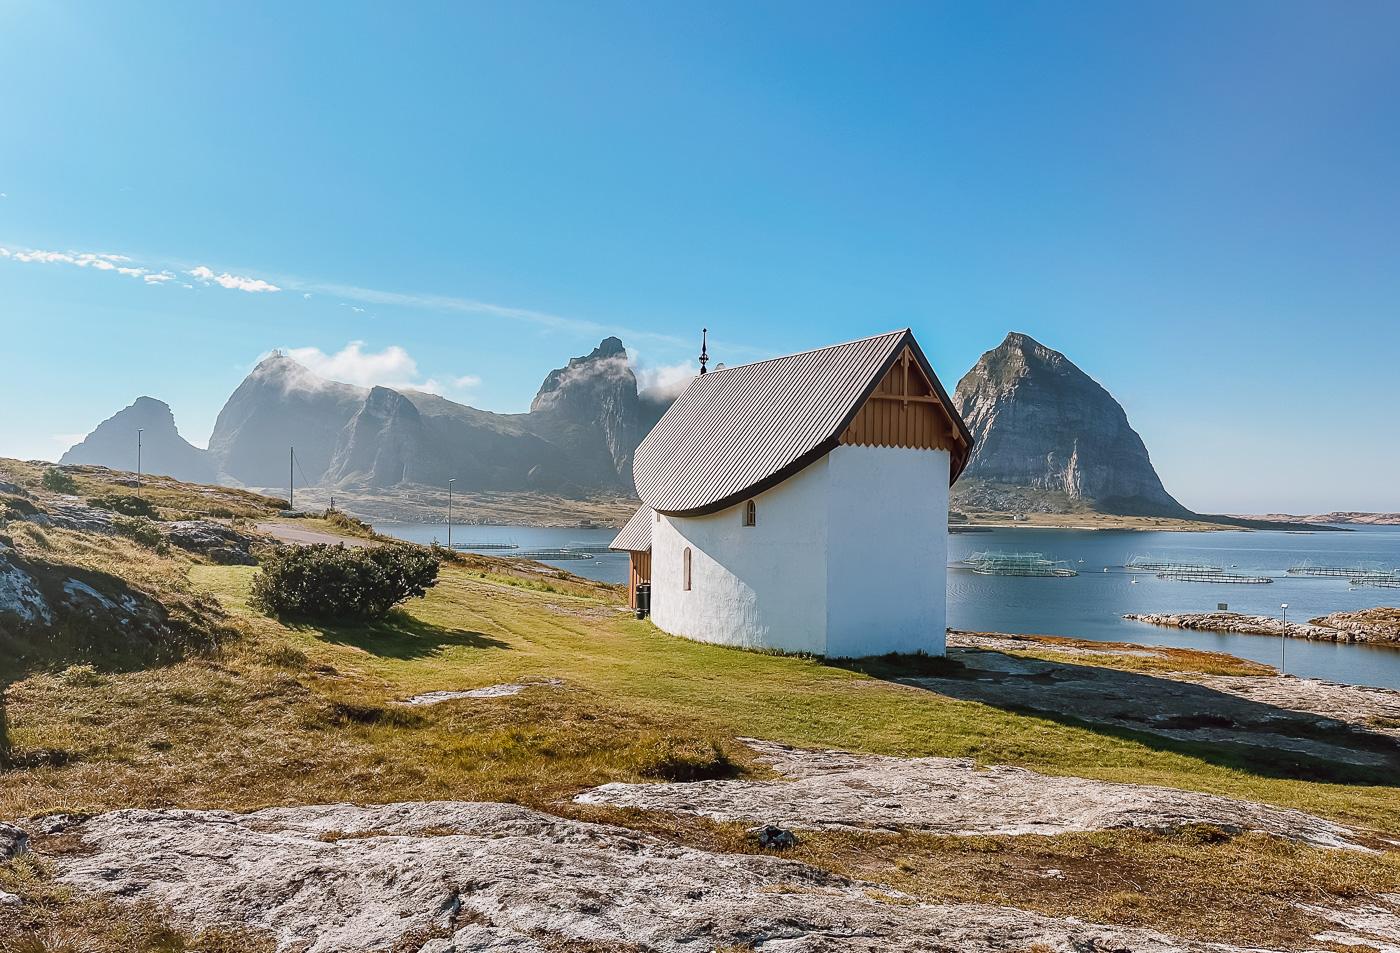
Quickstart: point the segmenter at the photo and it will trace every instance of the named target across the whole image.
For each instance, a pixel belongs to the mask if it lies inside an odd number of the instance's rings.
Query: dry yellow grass
[[[19,766],[1,776],[0,818],[145,805],[240,809],[341,800],[475,799],[513,801],[574,816],[621,822],[679,842],[723,850],[753,850],[739,826],[571,805],[574,792],[609,781],[728,773],[748,757],[733,738],[752,734],[798,745],[839,747],[885,754],[968,757],[1059,774],[1191,788],[1297,807],[1393,836],[1400,835],[1400,790],[1393,784],[1350,784],[1261,775],[1223,752],[1070,724],[947,697],[815,660],[742,652],[671,638],[619,611],[616,588],[473,555],[445,566],[437,589],[380,625],[342,627],[286,626],[247,609],[250,568],[209,566],[181,554],[158,555],[126,541],[92,540],[52,531],[16,542],[33,557],[63,560],[117,574],[187,612],[189,621],[230,633],[219,650],[171,666],[63,674],[60,664],[19,679],[5,694]],[[808,834],[792,856],[930,899],[1001,902],[1111,922],[1153,924],[1202,939],[1301,946],[1315,925],[1291,906],[1298,899],[1346,902],[1379,892],[1400,892],[1400,868],[1393,850],[1362,858],[1250,836],[1231,839],[1205,831],[1169,837],[1134,831],[1041,838],[941,838],[911,835]],[[32,899],[24,914],[0,913],[0,926],[46,942],[71,932],[73,949],[225,949],[222,937],[205,940],[162,934],[158,917],[124,910],[109,917],[90,901],[66,896],[38,868],[0,867],[0,886]],[[397,702],[420,692],[552,678],[563,682],[511,696],[408,709]],[[1171,665],[1213,671],[1230,662],[1183,653]],[[1072,657],[1075,664],[1143,665],[1135,656]],[[1074,643],[1047,642],[1026,650],[1051,659]]]

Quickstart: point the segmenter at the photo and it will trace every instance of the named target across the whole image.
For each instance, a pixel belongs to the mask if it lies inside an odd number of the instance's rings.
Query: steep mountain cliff
[[[455,478],[458,490],[535,490],[581,495],[599,491],[631,493],[631,456],[657,410],[638,396],[636,380],[621,341],[614,337],[548,374],[528,414],[497,414],[462,405],[430,393],[377,387],[366,389],[323,379],[285,355],[275,354],[261,362],[231,396],[217,419],[209,450],[225,479],[252,486],[281,486],[288,477],[288,447],[295,446],[300,469],[297,478],[336,487],[383,489],[403,483],[442,485]]]
[[[137,467],[137,431],[141,429],[141,470],[146,473],[168,475],[184,481],[207,483],[215,481],[216,468],[206,452],[190,444],[178,434],[171,408],[162,401],[144,395],[102,423],[82,441],[68,450],[58,462],[65,464],[93,464],[134,471]]]
[[[645,433],[636,377],[628,362],[626,350],[618,337],[607,337],[588,355],[571,359],[565,367],[554,370],[546,378],[533,401],[525,426],[564,450],[585,481],[632,486],[631,464],[633,452]]]
[[[307,479],[317,480],[329,470],[343,432],[369,395],[366,389],[323,379],[279,351],[260,362],[229,398],[218,415],[209,443],[209,452],[217,461],[221,474],[235,482],[250,486],[285,486],[288,475],[288,448],[293,446]]]
[[[1060,353],[1014,331],[996,348],[985,353],[959,383],[953,400],[976,440],[973,456],[958,486],[957,500],[965,505],[980,505],[995,509],[1065,510],[1084,507],[1112,513],[1142,515],[1181,515],[1187,512],[1163,487],[1140,436],[1132,429],[1121,406],[1108,392]]]

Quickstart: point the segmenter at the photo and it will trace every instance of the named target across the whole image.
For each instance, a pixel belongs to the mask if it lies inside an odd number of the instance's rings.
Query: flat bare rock
[[[981,767],[969,759],[884,757],[831,750],[812,751],[747,738],[761,760],[783,776],[777,781],[730,780],[655,784],[607,784],[577,796],[578,802],[702,816],[721,821],[776,824],[784,827],[925,832],[956,835],[1008,835],[1049,834],[1129,828],[1169,831],[1192,825],[1212,825],[1231,832],[1261,832],[1321,847],[1363,849],[1350,829],[1303,812],[1197,792],[1169,788],[1050,776],[1008,766]]]
[[[555,678],[517,683],[505,683],[464,690],[443,690],[424,693],[404,700],[403,704],[414,706],[427,706],[455,700],[508,697],[516,695],[532,687],[557,687],[563,683]]]
[[[1233,951],[1230,947],[1182,941],[1151,930],[1108,927],[993,906],[926,904],[795,862],[764,856],[720,854],[668,844],[623,828],[568,820],[514,805],[454,802],[419,802],[375,806],[333,805],[271,809],[250,813],[126,810],[90,818],[75,827],[85,851],[55,858],[61,882],[123,903],[154,904],[185,929],[239,926],[267,932],[284,952],[313,953],[402,950],[420,953],[532,953],[568,943],[591,943],[605,949],[695,953],[733,945],[805,953],[897,951],[989,953],[1002,950]]]
[[[947,675],[905,677],[899,682],[950,697],[1018,710],[1031,709],[1207,745],[1246,745],[1275,753],[1375,769],[1400,770],[1400,723],[1400,692],[1285,676],[1210,676],[1197,673],[1123,671],[1096,663],[1095,655],[1125,655],[1121,647],[1064,646],[1006,634],[952,632],[947,655],[960,667]],[[1039,650],[1083,657],[1083,663],[1066,660],[1046,661],[1014,653]],[[1168,657],[1164,650],[1143,646],[1129,651]]]

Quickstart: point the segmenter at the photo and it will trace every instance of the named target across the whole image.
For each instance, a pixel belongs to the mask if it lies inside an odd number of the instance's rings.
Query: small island
[[[1124,614],[1124,619],[1166,627],[1236,634],[1249,634],[1290,637],[1321,641],[1376,644],[1400,647],[1400,608],[1379,607],[1371,609],[1351,612],[1338,612],[1313,619],[1306,623],[1294,622],[1287,623],[1272,617],[1224,611],[1175,614]]]

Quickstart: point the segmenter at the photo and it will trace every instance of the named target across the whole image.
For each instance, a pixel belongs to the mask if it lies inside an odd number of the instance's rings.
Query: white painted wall
[[[663,516],[652,528],[652,621],[665,631],[694,639],[752,648],[770,648],[793,652],[824,654],[826,619],[827,467],[825,458],[757,497],[757,526],[742,526],[743,504],[707,516],[684,518]],[[692,551],[692,590],[682,590],[682,550],[688,545]]]
[[[743,527],[743,504],[704,517],[661,517],[652,534],[652,620],[664,631],[707,642],[845,657],[920,650],[939,655],[945,650],[948,481],[949,453],[941,451],[842,446],[780,485],[756,496],[757,526]],[[692,589],[683,591],[683,549],[692,550]]]
[[[945,451],[841,445],[828,456],[828,536],[827,559],[828,610],[826,656],[855,657],[893,652],[943,654],[946,646],[946,587],[949,454]]]

